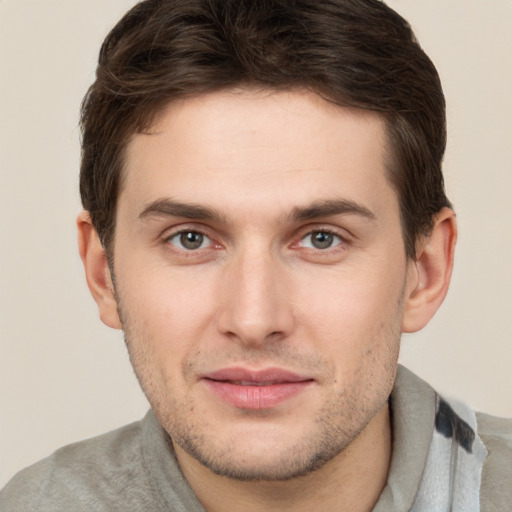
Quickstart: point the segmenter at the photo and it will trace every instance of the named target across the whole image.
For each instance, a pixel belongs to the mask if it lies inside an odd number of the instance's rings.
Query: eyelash
[[[327,255],[339,252],[339,251],[346,250],[346,246],[351,244],[349,237],[335,229],[322,227],[314,228],[310,228],[303,230],[298,239],[288,247],[301,249],[319,254]],[[194,228],[183,228],[164,237],[164,243],[173,246],[174,250],[179,251],[183,256],[190,257],[198,256],[211,248],[218,249],[222,248],[221,243],[216,243],[213,238],[207,234],[206,230]],[[301,247],[301,243],[309,236],[320,233],[335,237],[340,240],[332,245],[322,249],[312,247]],[[188,249],[184,247],[180,247],[173,243],[172,240],[186,234],[196,234],[209,240],[209,244],[205,247],[200,246],[195,249]],[[200,245],[203,245],[203,240]]]
[[[339,242],[329,246],[323,249],[313,247],[312,249],[316,249],[322,252],[324,252],[330,249],[338,246],[346,242],[345,237],[338,232],[334,230],[330,229],[314,229],[309,231],[300,238],[299,243],[303,241],[308,237],[312,237],[319,234],[326,235],[339,239]]]
[[[197,253],[215,244],[210,236],[209,236],[203,231],[199,229],[186,229],[186,228],[172,233],[164,238],[164,242],[171,245],[177,246],[171,242],[178,237],[185,235],[193,234],[201,236],[210,241],[207,247],[199,247],[195,249],[188,249],[183,247],[181,248],[177,247],[177,249],[185,253]],[[203,242],[200,244],[203,245]]]

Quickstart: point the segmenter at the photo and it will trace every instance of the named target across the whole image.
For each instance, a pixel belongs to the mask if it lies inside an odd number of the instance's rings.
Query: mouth
[[[224,402],[236,408],[256,410],[269,409],[277,406],[295,397],[307,389],[310,385],[314,383],[314,379],[308,376],[303,376],[284,369],[274,368],[259,370],[251,370],[236,367],[223,369],[204,375],[201,379],[210,391]]]

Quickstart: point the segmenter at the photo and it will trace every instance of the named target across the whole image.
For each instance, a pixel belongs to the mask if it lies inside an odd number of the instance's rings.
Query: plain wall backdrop
[[[98,50],[108,30],[134,2],[130,0],[0,0],[0,346],[0,487],[19,469],[68,443],[95,435],[140,418],[148,407],[131,370],[120,333],[102,325],[87,290],[77,249],[74,220],[80,209],[78,190],[79,147],[78,112],[80,101],[93,78]],[[512,416],[512,30],[512,0],[389,0],[389,4],[410,21],[420,41],[437,66],[443,81],[448,104],[449,141],[445,164],[446,185],[458,215],[460,235],[451,290],[441,310],[423,332],[403,338],[401,361],[447,395],[464,400],[480,410]]]

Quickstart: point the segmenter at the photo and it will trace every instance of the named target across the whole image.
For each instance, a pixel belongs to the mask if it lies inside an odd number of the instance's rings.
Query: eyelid
[[[168,238],[184,232],[196,232],[202,234],[211,238],[210,232],[211,230],[206,225],[198,223],[190,222],[185,221],[174,224],[170,226],[166,226],[160,233],[159,237],[164,238]]]
[[[339,239],[339,242],[333,244],[333,245],[329,246],[324,249],[313,247],[307,247],[310,249],[316,249],[324,251],[331,249],[333,249],[339,245],[344,243],[345,239],[338,233],[332,231],[324,230],[313,230],[305,234],[299,241],[299,243],[304,241],[307,237],[311,237],[316,234],[321,233],[329,235],[335,238]]]
[[[181,250],[196,252],[206,248],[212,245],[212,240],[208,236],[203,234],[196,231],[188,230],[180,231],[169,236],[166,239],[167,242]],[[192,234],[192,233],[201,237],[201,243],[199,247],[193,249],[185,247],[183,245],[181,238],[183,235]]]
[[[296,231],[291,244],[289,248],[294,251],[300,258],[312,263],[327,264],[335,264],[341,261],[345,256],[356,240],[354,236],[347,230],[337,225],[315,224],[310,223]],[[340,242],[326,248],[317,248],[304,246],[302,241],[307,236],[316,232],[325,232],[336,236],[340,238]]]
[[[332,235],[338,236],[343,242],[350,243],[353,241],[353,235],[346,229],[339,227],[330,225],[322,224],[309,224],[306,226],[304,226],[299,229],[297,235],[294,236],[294,239],[298,241],[302,240],[305,237],[313,233],[323,232],[328,233]]]
[[[206,247],[192,251],[186,251],[189,252],[198,252],[213,247],[220,247],[221,245],[216,239],[207,226],[190,223],[182,224],[165,229],[159,237],[165,244],[169,244],[178,247],[171,243],[170,240],[184,233],[196,233],[201,235],[208,239],[211,243]]]
[[[194,232],[202,235],[210,241],[208,246],[194,251],[190,250],[182,249],[183,252],[198,253],[212,248],[219,249],[225,247],[225,243],[219,241],[219,236],[223,241],[226,236],[230,239],[229,234],[219,235],[208,226],[201,223],[185,222],[167,228],[163,230],[159,238],[164,244],[172,245],[178,249],[175,244],[170,244],[169,240],[183,233]],[[335,251],[354,243],[354,237],[347,229],[337,226],[322,224],[310,223],[295,230],[295,234],[291,236],[290,248],[300,248],[299,244],[305,237],[316,232],[323,232],[331,234],[340,238],[341,242],[327,249],[315,249],[303,247],[306,250],[315,250],[327,253],[330,251]]]

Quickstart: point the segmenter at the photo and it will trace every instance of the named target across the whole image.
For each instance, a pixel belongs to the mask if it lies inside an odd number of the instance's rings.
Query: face
[[[240,479],[284,479],[307,473],[339,455],[385,406],[395,377],[408,268],[403,245],[397,196],[386,179],[384,125],[380,118],[372,113],[336,107],[310,92],[266,92],[246,90],[218,92],[172,103],[160,116],[149,134],[136,135],[128,146],[123,187],[119,196],[114,256],[116,296],[132,364],[155,413],[171,437],[179,455],[193,457],[217,473]]]

